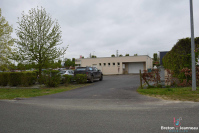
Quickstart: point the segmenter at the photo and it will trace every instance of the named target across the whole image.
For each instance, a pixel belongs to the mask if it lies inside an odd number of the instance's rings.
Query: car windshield
[[[67,71],[71,74],[74,74],[74,71]]]

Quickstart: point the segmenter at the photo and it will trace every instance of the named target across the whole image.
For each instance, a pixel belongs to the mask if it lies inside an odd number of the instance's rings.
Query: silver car
[[[69,75],[74,76],[74,71],[72,70],[62,70],[61,72],[60,70],[60,74],[61,76],[65,75]]]

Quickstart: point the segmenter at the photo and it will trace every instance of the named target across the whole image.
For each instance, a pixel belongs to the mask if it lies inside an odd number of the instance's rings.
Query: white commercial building
[[[146,55],[142,55],[140,56],[133,56],[115,57],[109,57],[95,58],[91,58],[77,59],[75,60],[75,64],[82,67],[91,66],[95,67],[102,71],[104,75],[115,74],[138,74],[139,72],[139,70],[144,70],[151,69],[152,67],[152,65],[153,59]]]

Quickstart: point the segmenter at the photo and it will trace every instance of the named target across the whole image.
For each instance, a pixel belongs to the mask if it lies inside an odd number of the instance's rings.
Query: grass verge
[[[181,88],[157,88],[141,89],[137,89],[137,92],[143,95],[153,96],[154,97],[161,98],[167,100],[175,100],[186,101],[190,101],[199,102],[199,88],[196,89],[196,91],[192,91],[192,88],[190,87],[185,87]]]
[[[90,84],[71,84],[66,87],[67,86],[61,86],[54,88],[47,88],[45,87],[37,89],[23,89],[19,88],[15,89],[5,88],[0,88],[0,99],[9,99],[22,98],[26,98],[40,96],[46,95],[53,94],[61,92],[67,91],[78,88],[83,87],[88,85]]]

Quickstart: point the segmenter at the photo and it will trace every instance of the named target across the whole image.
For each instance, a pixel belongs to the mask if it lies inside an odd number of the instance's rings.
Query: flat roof
[[[104,57],[90,58],[75,58],[78,59],[95,59],[108,58],[118,58],[131,57],[137,57],[146,56],[150,58],[152,58],[148,55],[139,55],[135,56],[122,56],[118,57],[120,56],[116,57]]]

